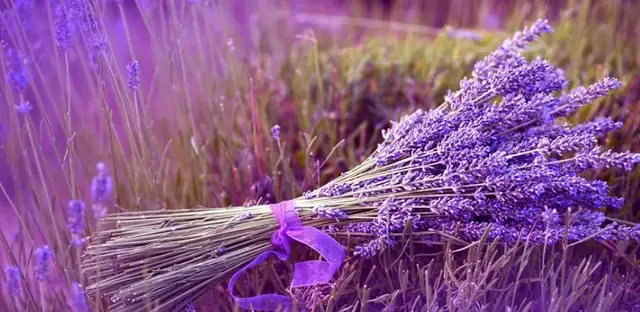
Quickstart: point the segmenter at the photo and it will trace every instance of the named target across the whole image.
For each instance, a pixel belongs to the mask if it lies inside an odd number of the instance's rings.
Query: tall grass
[[[71,283],[87,283],[79,267],[83,248],[73,246],[67,227],[69,200],[80,199],[92,206],[91,185],[97,162],[104,162],[116,185],[108,212],[241,205],[247,201],[272,202],[289,199],[323,183],[362,161],[380,139],[377,131],[390,120],[417,107],[433,107],[469,70],[470,63],[491,51],[509,31],[520,27],[525,20],[544,13],[557,16],[556,31],[537,52],[565,68],[573,84],[585,84],[609,74],[630,82],[638,75],[639,44],[631,39],[640,32],[632,13],[640,10],[638,4],[622,1],[606,2],[574,1],[561,13],[516,0],[513,8],[482,2],[466,3],[463,10],[448,9],[446,21],[452,28],[433,28],[429,25],[443,26],[443,20],[429,14],[440,9],[422,11],[399,4],[387,17],[396,22],[390,23],[376,15],[377,9],[357,6],[342,14],[317,9],[300,13],[293,6],[267,2],[151,1],[84,1],[107,39],[105,49],[93,54],[89,33],[79,31],[74,45],[66,51],[56,47],[56,3],[44,0],[28,10],[23,1],[6,2],[7,11],[0,16],[1,72],[8,74],[8,50],[21,50],[28,69],[28,85],[23,93],[15,91],[3,79],[0,115],[0,174],[2,254],[0,263],[21,267],[23,292],[10,297],[3,274],[0,311],[65,310],[79,306]],[[398,308],[432,310],[437,306],[464,311],[508,306],[517,311],[568,311],[580,307],[597,311],[638,305],[637,246],[588,244],[544,251],[521,245],[509,250],[499,245],[479,242],[460,250],[446,239],[441,246],[428,247],[410,244],[396,255],[386,255],[372,262],[349,262],[331,289],[306,289],[294,294],[300,303],[328,311],[375,311],[394,303]],[[589,106],[574,118],[584,120],[606,113],[626,122],[624,128],[609,139],[610,145],[640,151],[635,133],[639,128],[636,89],[630,88],[612,101]],[[640,218],[636,193],[639,177],[637,172],[623,177],[608,173],[630,204],[615,218],[636,221]],[[49,277],[42,282],[34,278],[34,249],[49,244],[54,258]],[[285,289],[286,277],[273,271],[252,276],[252,292],[266,288]],[[214,285],[203,301],[212,309],[233,309],[228,297]],[[128,87],[127,62],[140,62],[140,88]],[[85,216],[87,238],[96,230],[97,224],[90,207]],[[282,127],[282,146],[271,138],[270,128],[277,123]],[[87,297],[97,311],[106,310],[108,300]],[[14,106],[29,101],[32,111],[21,114]],[[502,21],[500,30],[486,28],[496,20]],[[595,247],[601,255],[582,256]],[[490,12],[510,12],[496,17]]]

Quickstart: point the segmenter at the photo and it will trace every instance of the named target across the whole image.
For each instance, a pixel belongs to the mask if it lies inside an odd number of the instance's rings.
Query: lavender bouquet
[[[288,255],[287,237],[304,242],[313,234],[317,244],[313,248],[325,256],[327,262],[311,261],[309,265],[324,265],[328,280],[344,257],[342,248],[335,241],[326,239],[325,235],[359,237],[360,243],[353,252],[354,256],[370,257],[397,244],[406,226],[413,227],[414,238],[429,240],[439,235],[451,235],[464,240],[476,240],[487,230],[490,237],[511,244],[523,239],[535,244],[552,244],[566,237],[570,241],[589,240],[640,240],[640,228],[606,221],[603,208],[620,209],[624,199],[610,196],[606,181],[586,179],[581,173],[608,168],[631,170],[640,160],[640,154],[608,152],[598,145],[597,138],[622,125],[606,117],[572,127],[563,118],[621,85],[615,78],[605,78],[590,86],[563,92],[568,84],[561,71],[543,59],[526,60],[519,53],[539,36],[552,30],[546,20],[540,20],[508,39],[495,51],[474,66],[471,77],[463,79],[457,92],[450,92],[441,106],[431,111],[419,110],[403,118],[383,134],[384,140],[364,162],[322,187],[280,205],[152,212],[121,213],[107,216],[106,221],[117,221],[117,228],[98,233],[92,240],[83,266],[93,279],[87,291],[111,297],[113,311],[135,311],[152,304],[156,309],[163,310],[184,306],[214,284],[222,283],[233,275],[229,293],[239,273],[265,260],[274,244],[285,247],[286,252],[271,252],[284,260]],[[239,305],[268,309],[268,303],[287,306],[280,295],[264,295],[261,300],[248,301],[234,297]],[[304,285],[307,272],[302,264],[294,274],[294,286]]]

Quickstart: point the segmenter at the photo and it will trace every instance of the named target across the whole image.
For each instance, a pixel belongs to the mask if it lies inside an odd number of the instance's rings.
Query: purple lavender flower
[[[35,268],[36,279],[40,281],[45,280],[48,274],[49,268],[49,264],[52,259],[52,253],[48,245],[44,245],[46,246],[36,249],[35,254],[36,261]]]
[[[475,64],[473,73],[473,77],[485,77],[497,69],[504,68],[517,67],[525,61],[520,57],[519,52],[543,34],[552,32],[553,30],[549,25],[547,20],[538,20],[530,27],[526,27],[522,32],[517,32],[510,38],[504,41],[496,51]]]
[[[71,241],[72,245],[78,247],[82,246],[85,242],[84,234],[85,220],[85,203],[80,200],[71,200],[68,205],[68,221],[67,228],[70,232],[71,236]]]
[[[103,162],[99,162],[96,166],[97,174],[93,178],[91,184],[91,194],[93,199],[93,203],[92,207],[94,211],[94,217],[97,219],[101,219],[105,217],[107,211],[108,205],[111,199],[113,188],[113,180],[111,176],[107,173],[106,166]]]
[[[22,287],[21,282],[22,278],[20,270],[17,266],[10,266],[5,269],[5,277],[10,295],[14,296],[18,296],[22,291]]]
[[[73,6],[61,3],[55,7],[54,36],[58,48],[65,51],[71,48],[75,42],[74,38],[77,26],[77,22],[75,19],[76,13]]]
[[[33,108],[29,102],[30,101],[24,101],[18,105],[14,105],[16,110],[18,114],[23,115],[25,115],[31,112],[32,108]]]
[[[73,282],[71,287],[72,295],[70,299],[72,301],[71,304],[74,312],[88,312],[89,308],[84,290],[81,284],[77,283],[78,282]]]
[[[380,231],[382,231],[384,236],[388,236],[389,232],[395,232],[404,228],[407,220],[411,218],[412,214],[412,203],[410,202],[397,200],[393,197],[389,197],[378,206],[378,216],[376,222],[380,227]]]
[[[596,83],[586,88],[582,87],[577,88],[560,98],[559,105],[553,112],[554,116],[565,116],[583,106],[594,101],[599,98],[607,95],[612,91],[621,87],[621,82],[614,78],[610,77],[606,77]]]
[[[11,48],[5,52],[6,64],[7,72],[6,77],[8,85],[12,88],[17,92],[24,92],[29,84],[29,75],[26,58],[22,52],[18,50]]]
[[[333,219],[337,221],[342,219],[346,219],[348,217],[346,213],[343,211],[337,208],[328,208],[323,205],[321,205],[313,208],[313,212],[317,214],[319,217],[324,218]]]
[[[380,239],[375,239],[369,242],[355,247],[354,255],[362,257],[366,259],[372,258],[382,250],[385,246],[385,242]]]
[[[272,137],[276,140],[280,140],[280,133],[281,129],[279,125],[276,125],[271,128]]]
[[[140,82],[139,77],[140,70],[139,69],[139,62],[134,60],[129,62],[128,63],[126,67],[128,75],[128,81],[127,83],[128,87],[134,90],[138,90]]]

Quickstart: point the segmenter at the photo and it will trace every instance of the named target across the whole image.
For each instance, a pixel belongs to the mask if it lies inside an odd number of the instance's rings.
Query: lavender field
[[[0,245],[0,311],[619,311],[640,312],[640,23],[640,1],[427,0],[423,1],[2,0],[0,4]]]

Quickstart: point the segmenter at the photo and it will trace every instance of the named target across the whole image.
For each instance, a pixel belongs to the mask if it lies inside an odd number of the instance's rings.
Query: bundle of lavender
[[[451,235],[468,240],[477,239],[490,226],[490,236],[508,243],[524,240],[538,244],[552,244],[563,238],[566,229],[569,240],[640,240],[640,227],[606,223],[603,208],[621,208],[624,199],[610,196],[607,182],[587,179],[580,175],[586,171],[610,168],[629,170],[640,161],[640,154],[607,152],[598,145],[597,138],[622,125],[605,118],[570,127],[562,118],[620,86],[614,78],[606,78],[590,86],[562,92],[568,86],[563,73],[542,59],[528,61],[519,54],[530,42],[551,29],[546,20],[540,20],[503,43],[498,49],[476,64],[471,77],[461,81],[459,91],[448,94],[443,105],[432,111],[419,110],[397,122],[384,135],[384,141],[363,163],[322,187],[293,200],[277,205],[155,212],[123,213],[108,216],[106,221],[117,221],[117,228],[98,233],[92,240],[84,266],[93,281],[87,291],[111,297],[113,311],[135,311],[150,304],[160,310],[182,306],[201,294],[209,286],[223,282],[233,275],[229,290],[233,296],[233,284],[241,272],[266,260],[274,244],[286,250],[272,253],[284,260],[288,254],[288,237],[308,244],[323,255],[328,262],[311,261],[295,268],[293,287],[320,282],[307,276],[311,267],[324,264],[322,281],[328,280],[342,260],[344,251],[335,241],[326,239],[326,232],[335,237],[346,234],[364,239],[355,249],[355,256],[370,257],[396,244],[406,226],[412,226],[419,237],[430,240],[435,235]],[[240,305],[267,309],[270,303],[287,306],[288,302],[277,295],[265,295],[259,300],[234,299]]]

